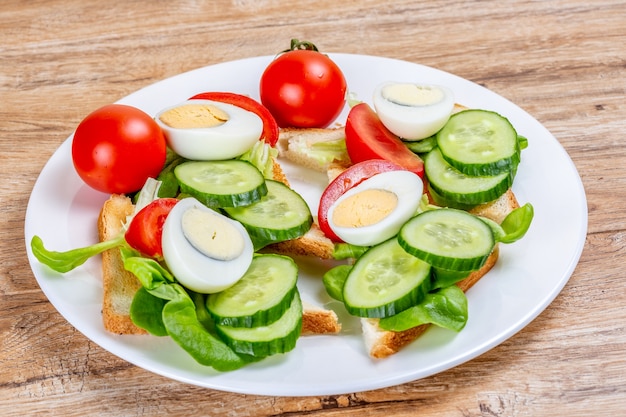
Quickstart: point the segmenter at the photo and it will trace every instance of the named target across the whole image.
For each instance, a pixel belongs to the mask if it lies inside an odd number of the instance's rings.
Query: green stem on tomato
[[[42,239],[38,236],[33,236],[31,243],[31,248],[34,255],[39,261],[57,272],[64,273],[70,271],[86,262],[90,258],[107,250],[121,246],[126,244],[124,237],[124,233],[120,233],[118,236],[112,239],[92,245],[63,252],[50,251],[45,248]]]
[[[297,50],[309,50],[318,52],[318,48],[311,42],[307,41],[301,41],[297,39],[293,38],[295,39],[291,39],[290,48],[282,52],[287,52]]]

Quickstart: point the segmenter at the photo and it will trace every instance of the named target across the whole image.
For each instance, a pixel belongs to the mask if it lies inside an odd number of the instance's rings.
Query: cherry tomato
[[[269,64],[262,75],[260,82],[260,95],[261,101],[274,116],[280,127],[327,127],[341,112],[345,103],[347,85],[344,75],[338,66],[326,55],[314,50],[291,50],[280,55]]]
[[[257,114],[263,122],[263,128],[262,139],[271,146],[275,146],[279,136],[279,130],[277,122],[269,110],[259,102],[247,96],[228,92],[203,92],[195,95],[189,99],[199,99],[216,101],[234,105]]]
[[[166,142],[160,127],[149,115],[134,107],[118,104],[111,104],[94,111],[81,122],[75,131],[72,146],[72,158],[75,169],[83,181],[94,189],[108,193],[129,193],[139,190],[144,184],[148,177],[156,177],[163,167],[166,159]]]
[[[345,130],[347,152],[352,162],[359,162],[371,159],[385,159],[393,162],[407,170],[414,172],[422,178],[424,177],[424,165],[422,159],[407,148],[400,138],[388,130],[382,123],[373,109],[367,103],[361,103],[351,108],[346,121]]]
[[[126,242],[133,248],[145,255],[156,258],[162,258],[163,254],[161,239],[162,239],[163,225],[169,213],[179,200],[172,198],[161,198],[153,201],[138,212],[133,218],[125,234]]]
[[[381,159],[371,159],[354,164],[331,181],[322,194],[318,210],[318,223],[321,229],[329,239],[338,242],[342,241],[332,230],[329,224],[328,217],[328,210],[337,199],[347,191],[359,184],[363,181],[377,174],[384,172],[402,170],[402,167],[390,161]]]

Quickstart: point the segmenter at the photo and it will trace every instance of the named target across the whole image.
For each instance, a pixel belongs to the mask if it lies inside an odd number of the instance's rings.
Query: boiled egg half
[[[244,153],[252,147],[261,137],[264,123],[258,115],[234,105],[210,100],[189,100],[178,105],[163,110],[154,118],[164,133],[168,145],[174,152],[183,157],[194,160],[218,160],[231,159]]]
[[[329,225],[335,234],[346,243],[363,246],[371,246],[384,241],[396,235],[404,223],[417,213],[423,190],[423,183],[420,177],[413,172],[402,170],[379,173],[369,178],[347,191],[334,202],[330,207],[327,214]]]
[[[167,217],[163,226],[162,243],[164,260],[170,270],[182,285],[196,292],[208,294],[221,291],[235,284],[244,274],[251,264],[254,250],[250,237],[244,227],[239,223],[205,206],[194,198],[185,198],[176,204]]]
[[[454,97],[452,92],[448,87],[434,85],[410,83],[387,82],[378,86],[374,91],[373,103],[380,120],[390,131],[404,140],[411,141],[420,140],[431,136],[441,129],[448,120],[454,108]]]

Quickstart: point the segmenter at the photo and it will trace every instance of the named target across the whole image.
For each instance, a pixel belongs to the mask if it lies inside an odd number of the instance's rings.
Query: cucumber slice
[[[443,197],[436,192],[432,187],[430,183],[426,184],[426,189],[432,200],[435,205],[439,207],[455,208],[467,211],[469,211],[477,205],[464,204],[453,200],[451,200]]]
[[[296,291],[293,296],[289,308],[280,319],[266,326],[260,326],[249,328],[235,327],[219,325],[216,326],[216,331],[228,346],[237,353],[250,355],[256,357],[263,357],[279,353],[285,353],[295,348],[297,340],[301,334],[303,309],[299,293]]]
[[[413,153],[420,154],[424,154],[429,152],[437,147],[437,143],[436,136],[432,136],[427,138],[416,141],[402,141]]]
[[[504,172],[494,176],[469,176],[459,171],[447,163],[443,158],[439,149],[435,149],[424,156],[425,173],[433,190],[442,198],[448,200],[468,206],[480,204],[495,200],[510,188],[513,182],[513,172]]]
[[[182,163],[174,169],[174,173],[180,185],[181,193],[191,195],[207,206],[213,208],[246,206],[260,200],[268,192],[263,175],[255,166],[248,162],[240,160],[225,160],[223,161],[191,161]]]
[[[434,267],[455,271],[470,271],[478,269],[485,263],[495,245],[495,240],[491,228],[476,216],[461,210],[445,208],[423,212],[408,221],[401,229],[398,235],[399,245],[412,255],[430,264]]]
[[[473,176],[491,176],[514,170],[520,162],[520,152],[517,132],[507,119],[495,112],[483,110],[465,110],[451,116],[447,123],[437,134],[437,144],[445,160],[451,165],[466,175]]]
[[[371,248],[358,259],[347,277],[343,287],[343,301],[349,313],[362,317],[382,318],[394,315],[421,302],[431,288],[430,265],[411,255],[401,248],[395,237]]]
[[[267,194],[259,201],[249,206],[232,208],[225,208],[224,211],[232,218],[240,222],[247,230],[254,242],[263,242],[255,245],[255,249],[270,243],[274,243],[299,237],[306,233],[310,228],[313,221],[309,207],[303,198],[293,190],[281,182],[266,179]]]
[[[250,327],[263,326],[273,323],[281,317],[291,304],[296,287],[298,269],[294,261],[289,257],[273,254],[255,255],[249,268],[242,278],[235,284],[222,292],[211,294],[207,297],[206,306],[217,324],[235,327]]]

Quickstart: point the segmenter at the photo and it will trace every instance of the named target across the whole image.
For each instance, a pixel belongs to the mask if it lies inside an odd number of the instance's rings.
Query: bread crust
[[[142,285],[135,276],[124,268],[119,247],[103,251],[102,258],[103,298],[102,307],[102,316],[104,328],[110,332],[118,334],[146,334],[147,332],[134,324],[130,317],[130,305],[136,292]],[[123,224],[127,217],[133,213],[134,207],[129,197],[113,193],[103,206],[98,219],[98,230],[100,241],[112,239],[121,233]]]

